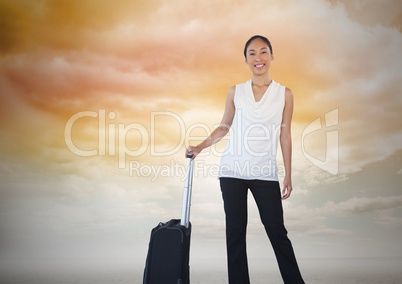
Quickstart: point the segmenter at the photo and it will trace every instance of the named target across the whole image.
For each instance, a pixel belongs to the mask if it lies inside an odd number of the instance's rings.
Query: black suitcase
[[[191,228],[191,224],[189,220],[190,212],[193,171],[193,164],[192,155],[187,155],[187,167],[186,176],[183,193],[183,201],[181,219],[173,219],[167,222],[162,222],[152,229],[144,273],[143,284],[190,284],[190,269],[189,264]]]

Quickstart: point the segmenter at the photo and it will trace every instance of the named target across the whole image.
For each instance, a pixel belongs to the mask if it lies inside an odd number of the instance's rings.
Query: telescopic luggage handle
[[[187,164],[185,181],[184,183],[182,207],[181,220],[180,224],[188,228],[189,226],[190,209],[191,205],[192,182],[193,178],[193,162],[194,164],[193,158],[192,160],[194,154],[192,150],[186,155]]]

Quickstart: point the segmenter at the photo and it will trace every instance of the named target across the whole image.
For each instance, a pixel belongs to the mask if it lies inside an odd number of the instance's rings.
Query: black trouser
[[[248,268],[246,247],[247,207],[247,200],[248,188],[252,192],[259,211],[261,220],[264,226],[275,253],[282,277],[285,284],[299,284],[304,282],[300,273],[291,243],[287,236],[287,232],[284,225],[283,212],[279,183],[277,181],[247,180],[232,178],[220,178],[220,182],[226,217],[226,235],[228,264],[229,284],[250,284]]]

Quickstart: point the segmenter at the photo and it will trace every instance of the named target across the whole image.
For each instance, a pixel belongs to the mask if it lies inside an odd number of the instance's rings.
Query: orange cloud
[[[353,146],[358,157],[367,156],[375,139],[367,130],[389,137],[389,142],[396,147],[395,132],[400,126],[394,117],[399,113],[400,99],[400,59],[401,36],[400,31],[388,27],[395,21],[385,21],[383,16],[378,16],[378,26],[367,25],[354,21],[358,14],[345,11],[345,6],[326,2],[312,2],[301,4],[296,1],[258,1],[253,4],[239,0],[235,6],[232,1],[221,1],[211,9],[209,3],[190,1],[149,1],[141,5],[135,1],[86,1],[82,3],[71,1],[52,1],[22,2],[2,1],[4,16],[1,20],[5,28],[1,33],[2,51],[0,75],[2,79],[1,96],[3,102],[0,107],[5,118],[6,113],[19,112],[17,105],[21,103],[52,116],[64,123],[74,114],[81,111],[103,109],[116,112],[119,122],[138,122],[149,126],[149,112],[167,110],[183,115],[195,108],[221,113],[226,93],[230,86],[248,79],[250,75],[242,56],[244,42],[253,34],[265,34],[272,40],[275,59],[271,71],[274,79],[290,87],[294,91],[296,103],[294,121],[304,126],[326,112],[338,107],[342,120],[343,142],[347,145],[359,145],[363,143],[365,147]],[[174,140],[165,127],[167,140]],[[371,11],[371,5],[363,7]],[[381,127],[386,122],[389,128]]]

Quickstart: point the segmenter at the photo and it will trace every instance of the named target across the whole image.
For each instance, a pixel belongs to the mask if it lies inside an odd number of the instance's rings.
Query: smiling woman
[[[291,242],[288,237],[284,224],[282,201],[288,198],[292,192],[291,165],[292,146],[291,137],[291,122],[293,111],[293,96],[291,91],[270,78],[269,71],[273,57],[271,43],[265,36],[257,35],[252,37],[246,42],[244,50],[245,59],[252,74],[251,79],[245,83],[236,85],[229,90],[222,120],[218,128],[213,131],[211,135],[197,146],[187,148],[186,154],[192,151],[197,155],[204,149],[211,146],[219,141],[231,130],[228,146],[222,156],[219,176],[226,217],[226,238],[229,284],[243,284],[250,283],[246,246],[246,231],[248,220],[247,197],[249,188],[257,204],[261,219],[274,250],[284,283],[304,283],[300,273]],[[276,163],[278,137],[280,141],[285,170],[285,176],[281,196]],[[267,139],[263,135],[269,133],[269,129],[274,129]]]

